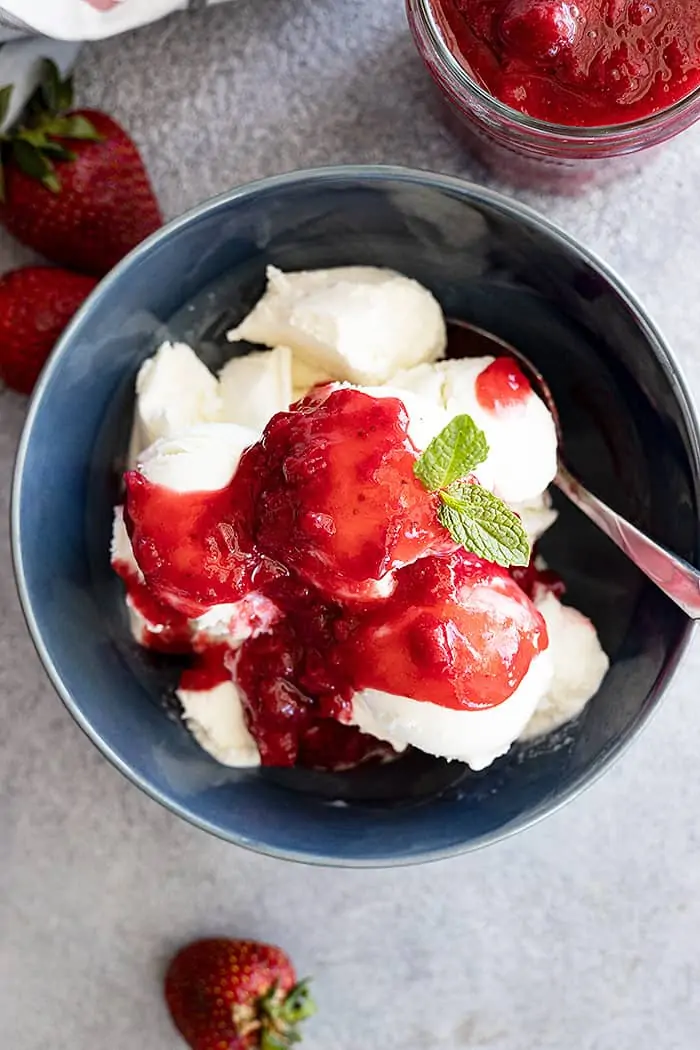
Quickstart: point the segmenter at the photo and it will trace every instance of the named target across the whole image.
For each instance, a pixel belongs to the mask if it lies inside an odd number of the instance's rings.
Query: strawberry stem
[[[243,1037],[259,1032],[259,1050],[286,1050],[302,1040],[298,1028],[300,1023],[315,1013],[316,1007],[309,993],[308,979],[296,984],[285,997],[276,982],[251,1006],[235,1006],[233,1012],[233,1019],[239,1036]]]
[[[75,159],[75,153],[57,139],[93,142],[100,142],[103,138],[84,115],[70,112],[73,102],[73,84],[71,76],[62,80],[59,69],[52,60],[46,58],[42,60],[39,85],[27,104],[19,122],[0,138],[1,147],[0,160],[4,165],[10,156],[14,162],[26,175],[39,181],[48,190],[54,193],[60,192],[61,184],[54,162],[69,162]],[[13,88],[10,85],[0,88],[0,126],[7,115]],[[0,182],[0,201],[4,199],[4,178]]]

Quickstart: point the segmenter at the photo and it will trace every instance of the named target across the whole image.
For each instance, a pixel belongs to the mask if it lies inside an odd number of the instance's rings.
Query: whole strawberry
[[[72,110],[72,81],[62,81],[54,63],[44,59],[42,82],[28,105],[21,123],[6,134],[2,150],[4,185],[0,206],[0,222],[18,239],[56,263],[86,273],[104,275],[135,246],[162,225],[162,216],[139,152],[130,137],[112,118],[96,110]],[[0,119],[7,110],[12,88],[0,88]]]
[[[45,362],[59,336],[77,309],[98,283],[95,278],[45,266],[31,266],[6,273],[0,280],[0,378],[9,386],[22,393],[30,393]]]
[[[218,938],[197,941],[181,949],[170,963],[165,980],[165,998],[175,1024],[184,1038],[194,1050],[282,1050],[299,1041],[298,1025],[316,1010],[309,996],[306,982],[297,983],[292,963],[280,948],[255,942]]]

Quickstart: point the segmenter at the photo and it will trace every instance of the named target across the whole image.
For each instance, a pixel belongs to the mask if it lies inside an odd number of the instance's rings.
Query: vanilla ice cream
[[[184,719],[189,729],[202,748],[224,765],[242,768],[260,766],[260,756],[257,746],[246,725],[240,693],[233,681],[226,681],[206,690],[177,689],[176,694],[182,706]]]
[[[219,385],[223,420],[251,429],[259,434],[275,413],[286,410],[293,401],[292,380],[292,354],[288,347],[280,346],[269,351],[250,354],[232,358],[220,372]]]
[[[154,355],[143,363],[137,375],[132,455],[136,455],[160,438],[167,438],[198,423],[219,421],[222,417],[222,403],[217,379],[187,344],[165,342]]]
[[[221,490],[230,482],[237,468],[241,453],[257,440],[257,434],[235,424],[215,423],[202,423],[174,436],[159,439],[139,456],[135,469],[151,482],[181,493]],[[238,603],[214,605],[199,617],[190,621],[192,644],[197,647],[227,639],[231,645],[238,644],[258,630],[267,629],[276,617],[275,607],[268,599],[254,592]],[[143,575],[136,560],[124,520],[123,507],[116,507],[114,513],[111,553],[111,563],[123,577],[133,573],[139,582],[143,582]],[[134,602],[127,585],[126,602],[131,634],[139,644],[150,647],[150,636],[162,634],[164,625],[147,619]]]
[[[533,715],[520,736],[522,740],[528,740],[552,731],[579,715],[600,686],[609,666],[609,660],[602,648],[595,629],[590,620],[577,610],[562,604],[550,591],[535,597],[535,603],[545,620],[550,641],[553,671],[551,684],[537,706]]]
[[[267,289],[255,308],[227,337],[232,341],[246,340],[271,347],[282,345],[289,346],[298,360],[337,379],[367,385],[387,382],[398,368],[406,368],[441,357],[446,347],[446,328],[441,308],[430,292],[415,281],[393,271],[372,267],[352,267],[285,273],[271,266],[267,270]]]
[[[479,482],[510,505],[528,503],[540,497],[554,479],[557,468],[557,434],[551,414],[540,398],[532,391],[521,403],[494,411],[483,408],[476,396],[476,380],[480,373],[495,360],[491,357],[440,361],[401,371],[393,377],[390,385],[394,391],[405,390],[414,395],[419,391],[422,398],[431,400],[446,413],[448,420],[459,414],[468,414],[484,432],[489,446],[488,458],[475,472]]]
[[[578,611],[561,603],[552,592],[544,592],[534,601],[546,622],[550,647],[535,658],[519,686],[508,699],[496,707],[475,711],[462,711],[376,690],[365,690],[353,696],[353,723],[365,732],[386,741],[399,750],[409,745],[434,755],[464,761],[474,770],[482,769],[507,752],[517,739],[527,741],[551,732],[578,716],[601,685],[610,664],[592,623]]]
[[[475,770],[483,769],[508,751],[530,720],[539,702],[550,686],[553,663],[548,649],[535,657],[518,687],[507,700],[496,706],[480,710],[459,710],[372,689],[357,692],[353,698],[352,722],[364,732],[388,742],[398,750],[410,745],[430,754],[464,762]]]
[[[231,423],[202,423],[169,437],[159,439],[139,456],[136,468],[147,480],[180,493],[214,491],[224,488],[232,479],[243,451],[257,440],[258,435],[247,428]]]

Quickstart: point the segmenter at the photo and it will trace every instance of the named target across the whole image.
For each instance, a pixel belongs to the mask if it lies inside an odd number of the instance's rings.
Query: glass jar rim
[[[654,128],[668,119],[685,113],[700,102],[700,86],[695,88],[690,94],[663,109],[642,118],[624,123],[586,126],[559,124],[533,117],[511,107],[497,98],[480,85],[458,60],[450,49],[435,19],[432,0],[407,0],[409,7],[422,19],[423,27],[429,35],[435,56],[442,62],[445,71],[459,87],[474,94],[482,104],[490,107],[500,116],[510,121],[515,121],[528,131],[554,139],[564,136],[572,140],[589,141],[599,141],[613,136],[622,137],[632,137],[638,132]]]

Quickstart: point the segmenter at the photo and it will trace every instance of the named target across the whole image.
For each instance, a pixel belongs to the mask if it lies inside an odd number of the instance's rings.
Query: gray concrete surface
[[[304,1044],[314,1050],[692,1050],[700,1045],[700,700],[700,649],[695,644],[659,715],[624,760],[583,798],[522,836],[483,853],[424,868],[372,872],[305,869],[246,854],[194,830],[143,797],[102,759],[76,728],[45,680],[23,627],[10,575],[6,520],[12,456],[25,409],[22,400],[0,393],[0,620],[0,1046],[5,1050],[168,1050],[181,1045],[160,1002],[159,983],[164,960],[175,946],[196,934],[231,933],[274,939],[293,953],[302,972],[314,972],[321,1011]],[[449,135],[434,123],[430,87],[409,40],[400,0],[243,0],[196,15],[177,16],[127,37],[86,48],[77,73],[80,100],[115,113],[138,139],[168,216],[237,182],[301,166],[356,161],[396,162],[484,178]],[[641,295],[680,356],[694,391],[700,393],[700,245],[700,126],[677,141],[643,174],[575,201],[527,198],[607,258]],[[0,243],[0,268],[16,265],[30,257],[3,237]]]

